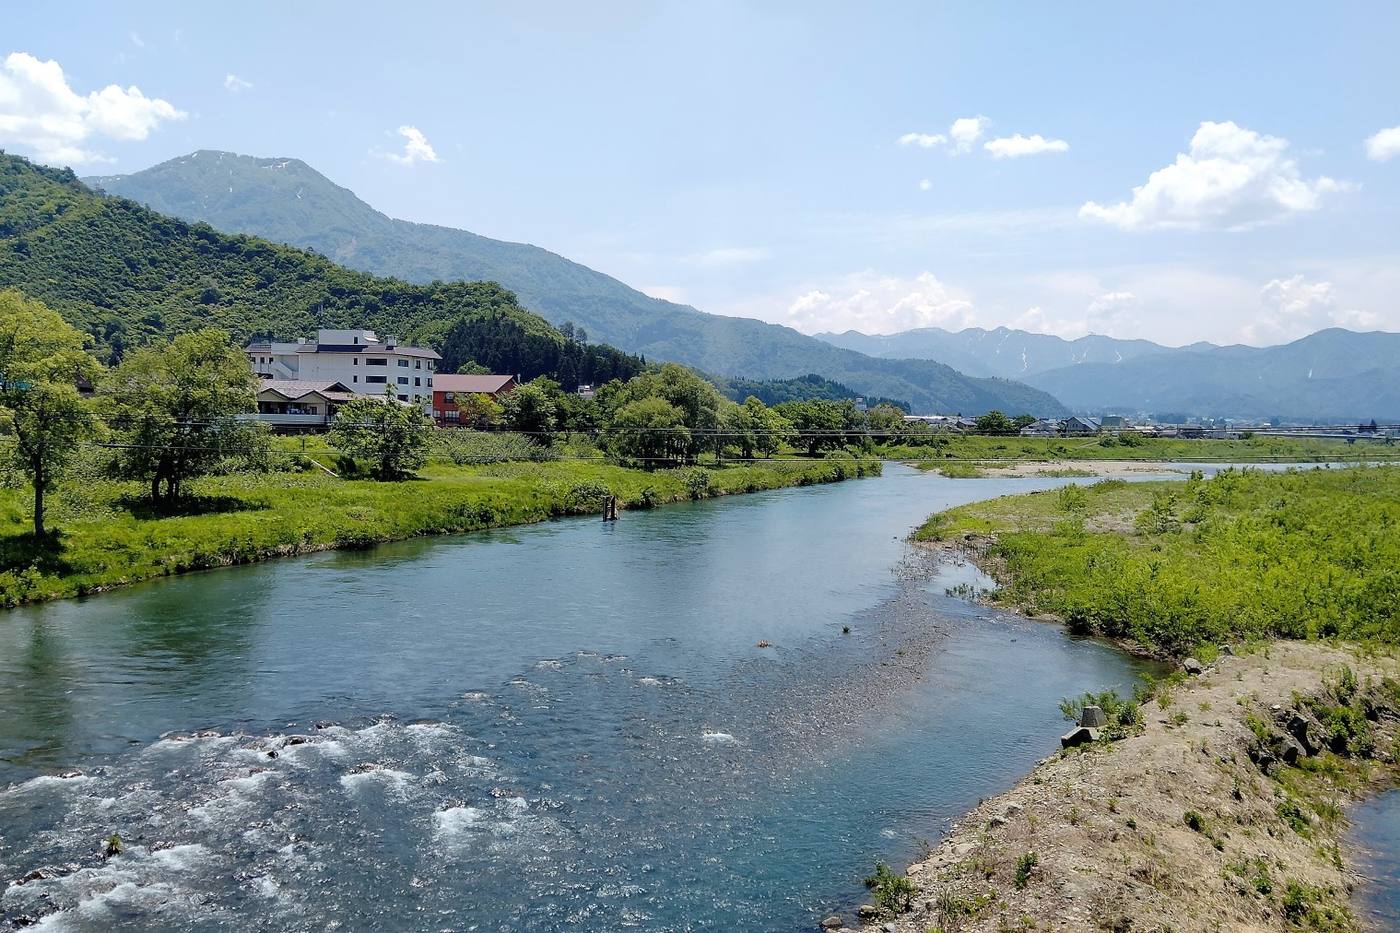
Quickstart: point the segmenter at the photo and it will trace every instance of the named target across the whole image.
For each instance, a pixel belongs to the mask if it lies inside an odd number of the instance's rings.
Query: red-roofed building
[[[455,426],[460,424],[460,413],[459,402],[462,396],[473,395],[484,395],[496,400],[512,391],[517,385],[515,377],[507,375],[445,374],[437,373],[434,381],[432,406],[434,419],[442,426]]]

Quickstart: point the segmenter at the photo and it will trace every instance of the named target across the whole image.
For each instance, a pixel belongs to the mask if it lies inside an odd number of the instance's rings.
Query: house
[[[515,377],[509,375],[439,374],[432,395],[432,416],[441,425],[455,425],[460,423],[460,404],[462,396],[483,395],[498,400],[515,389],[517,385]]]
[[[1067,436],[1081,436],[1096,435],[1100,432],[1101,426],[1098,420],[1090,417],[1072,416],[1062,422],[1062,431]]]
[[[319,329],[315,339],[300,339],[295,342],[255,341],[244,348],[253,372],[267,380],[282,381],[340,382],[356,394],[380,396],[390,387],[399,401],[421,406],[426,410],[431,404],[436,366],[442,357],[434,350],[403,345],[394,337],[379,338],[372,329]]]
[[[1104,415],[1100,420],[1100,425],[1104,430],[1113,431],[1121,431],[1129,429],[1133,427],[1125,416],[1117,415]]]
[[[596,398],[596,390],[592,384],[581,384],[577,387],[576,394],[580,399],[589,400]]]
[[[1030,437],[1052,437],[1059,436],[1063,424],[1057,419],[1038,419],[1020,430],[1020,435]]]
[[[313,380],[273,380],[262,382],[257,393],[257,420],[279,431],[323,430],[328,427],[338,408],[356,397],[356,393],[339,381]]]
[[[958,415],[954,416],[946,415],[904,415],[903,420],[908,423],[920,423],[928,425],[935,432],[946,432],[964,434],[976,429],[976,421]]]

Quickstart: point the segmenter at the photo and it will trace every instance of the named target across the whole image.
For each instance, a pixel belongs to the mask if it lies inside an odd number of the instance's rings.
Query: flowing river
[[[1139,663],[1101,644],[947,595],[950,586],[985,583],[971,567],[936,566],[902,539],[930,512],[974,499],[1064,484],[1059,478],[952,480],[891,464],[884,477],[625,514],[614,526],[586,519],[287,560],[184,577],[0,615],[0,923],[66,930],[151,929],[797,930],[858,904],[876,858],[901,867],[978,799],[1004,789],[1058,744],[1060,697],[1134,682]],[[103,860],[99,845],[112,832],[124,840],[123,854]]]

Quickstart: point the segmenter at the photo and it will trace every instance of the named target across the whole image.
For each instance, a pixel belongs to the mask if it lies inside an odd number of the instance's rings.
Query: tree
[[[505,424],[512,430],[534,435],[540,443],[547,445],[552,441],[550,434],[557,424],[557,409],[547,386],[533,381],[519,386],[506,395],[501,402]]]
[[[625,404],[614,413],[609,448],[614,455],[624,459],[640,461],[646,466],[653,467],[663,462],[673,462],[687,455],[692,440],[683,411],[663,398],[652,396]]]
[[[998,435],[1002,436],[1016,433],[1019,429],[1015,425],[1015,423],[1002,412],[998,410],[991,410],[975,419],[975,433],[989,435]]]
[[[456,370],[456,374],[481,375],[488,375],[492,374],[491,370],[487,367],[472,360],[467,360],[458,366]]]
[[[370,475],[381,481],[401,480],[411,475],[425,463],[431,423],[419,407],[399,403],[390,388],[382,398],[363,397],[354,399],[339,409],[328,433],[328,442],[344,454],[358,460],[370,461]]]
[[[779,450],[784,443],[791,442],[796,436],[791,424],[773,409],[767,407],[757,397],[749,396],[743,404],[730,408],[727,428],[732,442],[739,446],[743,458],[752,459],[756,451],[770,457]]]
[[[809,455],[814,456],[823,450],[834,450],[843,447],[846,442],[846,431],[851,428],[856,412],[851,401],[838,402],[819,399],[785,402],[775,407],[776,412],[788,421],[797,434],[798,443],[806,447]]]
[[[487,430],[499,424],[503,416],[503,408],[491,395],[483,393],[458,393],[456,402],[459,413],[459,424],[481,430]]]
[[[85,349],[87,336],[67,324],[56,312],[14,290],[0,291],[0,429],[14,440],[9,453],[16,466],[29,478],[33,491],[33,530],[37,539],[45,536],[45,495],[54,489],[82,439],[92,433],[92,419],[77,389],[78,380],[95,380],[100,366]]]
[[[263,426],[239,418],[256,410],[255,379],[243,352],[223,330],[209,328],[181,335],[164,347],[145,347],[132,351],[101,385],[103,409],[122,446],[116,464],[119,475],[149,482],[152,502],[167,503],[180,497],[187,480],[209,472],[224,456],[246,454],[264,435]]]
[[[725,401],[715,386],[685,367],[674,363],[667,363],[654,372],[643,373],[630,380],[614,400],[620,405],[655,397],[663,399],[680,411],[687,431],[685,444],[680,453],[685,458],[693,457],[701,448],[704,441],[717,439],[721,425],[721,409]]]

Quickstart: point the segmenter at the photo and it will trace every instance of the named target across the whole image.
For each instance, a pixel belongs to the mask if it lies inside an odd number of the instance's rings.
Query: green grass
[[[22,488],[0,489],[0,604],[6,605],[79,595],[155,577],[337,547],[362,547],[402,538],[531,523],[566,515],[600,513],[603,495],[617,494],[626,508],[644,508],[678,501],[826,482],[879,473],[879,464],[854,462],[847,454],[803,463],[780,462],[646,472],[603,463],[567,460],[459,466],[432,462],[416,480],[394,483],[336,478],[316,469],[290,473],[240,474],[200,479],[177,514],[152,514],[142,501],[139,484],[76,477],[54,498],[55,543],[37,543],[29,533],[28,491]],[[326,448],[313,438],[306,453],[328,467],[335,465]],[[282,446],[300,452],[300,441],[282,441]]]
[[[1181,655],[1231,639],[1337,637],[1393,643],[1400,641],[1400,466],[1305,470],[1276,473],[1227,471],[1210,480],[1132,483],[1110,480],[1084,486],[996,499],[935,514],[914,533],[918,540],[963,540],[969,535],[991,542],[986,551],[999,577],[998,600],[1036,612],[1056,615],[1082,631],[1128,639],[1166,654]]]
[[[1125,446],[1108,438],[1037,438],[948,435],[934,438],[928,446],[889,445],[877,448],[887,458],[914,461],[962,460],[985,461],[1010,460],[1129,460],[1223,462],[1328,462],[1400,459],[1400,445],[1366,441],[1350,444],[1341,440],[1257,437],[1242,440],[1147,438],[1132,446]],[[929,468],[940,468],[935,462]]]

